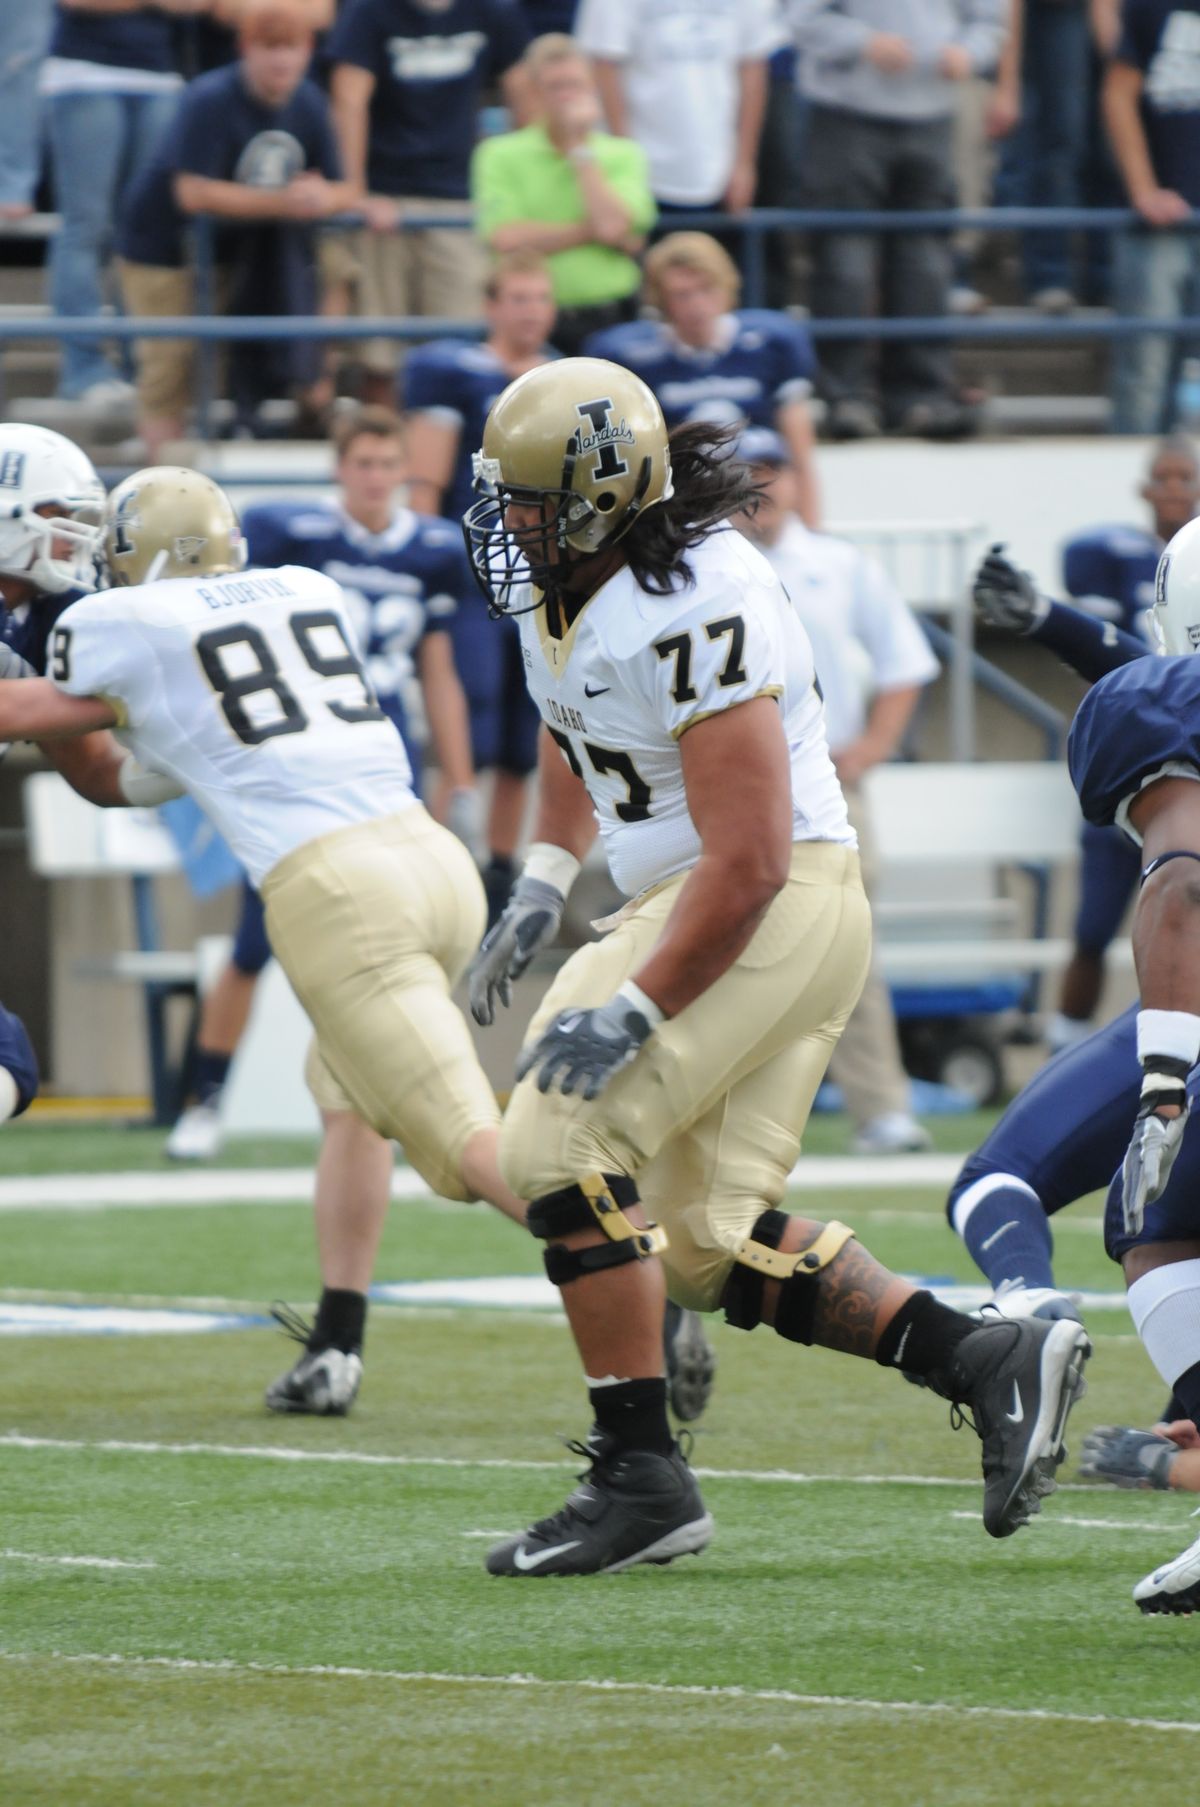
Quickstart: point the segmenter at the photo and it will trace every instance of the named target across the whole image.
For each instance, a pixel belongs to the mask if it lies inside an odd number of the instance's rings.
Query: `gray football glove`
[[[1179,1449],[1174,1443],[1153,1433],[1127,1427],[1099,1426],[1087,1434],[1082,1445],[1079,1473],[1084,1478],[1106,1482],[1122,1488],[1165,1490],[1170,1488],[1169,1473]]]
[[[1003,543],[993,545],[977,571],[972,587],[972,596],[978,620],[986,626],[1022,635],[1032,632],[1048,614],[1050,601],[1039,593],[1029,574],[1018,569],[1004,554]]]
[[[580,1091],[584,1100],[594,1100],[619,1070],[632,1061],[653,1030],[645,1015],[620,994],[603,1006],[562,1011],[533,1045],[522,1052],[516,1069],[519,1081],[537,1068],[537,1085],[542,1094],[548,1092],[557,1078],[564,1095]]]
[[[1142,1228],[1145,1208],[1163,1194],[1185,1133],[1189,1111],[1186,1083],[1188,1070],[1186,1062],[1163,1056],[1147,1057],[1141,1091],[1141,1101],[1130,1145],[1124,1159],[1122,1173],[1122,1205],[1126,1234],[1138,1235]],[[1180,1107],[1178,1116],[1167,1118],[1157,1114],[1163,1105]]]
[[[503,914],[487,934],[471,964],[468,976],[469,999],[472,1015],[478,1023],[485,1026],[494,1023],[497,999],[506,1008],[511,1002],[511,982],[523,975],[535,953],[556,939],[565,906],[564,895],[545,881],[522,876],[517,880]]]

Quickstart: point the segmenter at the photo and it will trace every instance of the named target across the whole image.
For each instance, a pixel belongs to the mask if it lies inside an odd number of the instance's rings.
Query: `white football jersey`
[[[337,583],[307,568],[286,565],[278,570],[172,580],[96,594],[73,604],[59,619],[51,640],[49,676],[70,694],[104,696],[119,713],[118,737],[143,762],[175,777],[210,817],[256,885],[287,853],[327,832],[413,806],[412,774],[400,739],[365,680]]]
[[[719,530],[686,554],[695,582],[664,596],[644,590],[627,567],[618,572],[587,603],[561,640],[551,636],[544,607],[519,617],[527,685],[547,727],[592,798],[614,882],[630,897],[695,864],[702,846],[686,802],[679,738],[690,726],[712,715],[765,694],[778,699],[791,756],[793,839],[857,844],[828,751],[811,647],[778,579],[761,554],[733,530]]]

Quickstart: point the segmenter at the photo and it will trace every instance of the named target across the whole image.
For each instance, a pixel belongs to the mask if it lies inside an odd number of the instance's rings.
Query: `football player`
[[[304,565],[325,573],[339,583],[374,694],[402,737],[419,788],[419,742],[409,719],[414,705],[424,713],[439,767],[441,811],[453,830],[473,848],[480,828],[465,701],[449,632],[461,598],[476,608],[478,598],[464,556],[460,531],[397,504],[397,492],[406,475],[400,417],[385,408],[366,408],[339,420],[333,433],[340,493],[336,503],[288,500],[248,507],[242,521],[250,566]],[[231,1061],[247,1021],[257,980],[270,957],[260,901],[252,887],[246,886],[231,959],[205,998],[194,1065],[195,1101],[181,1115],[164,1147],[169,1158],[206,1161],[217,1153],[221,1142],[220,1099]]]
[[[820,506],[815,465],[815,439],[809,404],[816,377],[816,359],[806,328],[787,314],[773,310],[736,308],[741,279],[735,262],[717,241],[697,231],[668,234],[646,253],[644,299],[662,315],[659,321],[638,321],[606,329],[585,342],[586,353],[625,365],[644,379],[657,394],[670,428],[688,419],[721,420],[777,429],[787,444],[796,474],[798,512],[809,527],[819,527]]]
[[[473,496],[471,461],[491,406],[511,381],[557,355],[548,342],[556,315],[549,267],[537,253],[521,252],[499,258],[487,281],[485,305],[488,333],[482,344],[440,339],[414,348],[404,363],[402,396],[407,415],[409,490],[415,505],[454,521],[456,533]],[[491,921],[503,909],[515,876],[514,859],[524,824],[527,782],[536,765],[538,717],[525,688],[517,636],[511,622],[498,634],[477,592],[458,610],[450,625],[455,652],[470,704],[472,748],[476,768],[495,772],[487,829],[489,859],[483,874]]]
[[[37,426],[7,422],[0,431],[0,678],[28,677],[44,671],[48,637],[59,614],[81,594],[94,588],[104,488],[86,455],[62,435]],[[47,749],[54,764],[80,794],[100,806],[151,805],[179,795],[174,784],[144,769],[105,732]],[[39,1075],[36,1057],[22,1020],[0,1005],[0,1123],[22,1114],[37,1093]]]
[[[507,1576],[603,1573],[704,1549],[713,1524],[667,1420],[660,1329],[664,1295],[748,1330],[765,1321],[789,1341],[820,1344],[922,1374],[948,1398],[971,1406],[984,1443],[984,1524],[995,1537],[1014,1532],[1049,1493],[1090,1344],[1076,1323],[973,1322],[878,1266],[846,1229],[779,1210],[814,1093],[868,969],[870,928],[853,835],[828,753],[810,646],[774,572],[728,521],[753,501],[747,467],[729,458],[729,433],[693,422],[671,436],[653,392],[631,372],[601,360],[578,358],[530,371],[490,411],[476,468],[484,492],[464,522],[477,575],[493,607],[518,616],[527,681],[543,719],[537,835],[510,903],[471,967],[471,1009],[487,1024],[537,950],[553,939],[573,876],[599,828],[615,883],[632,900],[564,965],[530,1024],[502,1134],[501,1172],[524,1197],[580,1350],[595,1422],[585,1445],[586,1480],[559,1511],[491,1549],[488,1570]]]
[[[1200,1423],[1200,1144],[1185,1135],[1189,1113],[1188,1078],[1200,1058],[1200,889],[1195,875],[1200,856],[1200,663],[1191,656],[1200,645],[1200,520],[1192,520],[1168,544],[1158,566],[1153,630],[1166,657],[1132,660],[1089,689],[1073,723],[1068,749],[1071,774],[1087,821],[1121,827],[1142,852],[1142,883],[1134,913],[1133,941],[1140,1000],[1135,1037],[1142,1074],[1136,1121],[1123,1165],[1110,1186],[1105,1222],[1106,1249],[1125,1271],[1130,1311],[1147,1352],[1191,1423]],[[1182,1612],[1200,1607],[1200,1546],[1200,1539],[1175,1562],[1156,1570],[1135,1588],[1135,1598],[1145,1611]]]
[[[321,573],[295,565],[243,575],[244,545],[235,513],[215,483],[192,471],[158,467],[128,477],[107,500],[103,544],[112,589],[73,604],[53,630],[49,679],[0,684],[0,737],[63,741],[103,726],[118,726],[127,745],[177,781],[204,809],[263,896],[270,942],[317,1032],[308,1075],[328,1128],[319,1166],[316,1211],[324,1290],[303,1356],[268,1396],[276,1409],[335,1412],[347,1410],[359,1386],[367,1287],[387,1207],[386,1137],[400,1142],[413,1166],[445,1197],[486,1199],[520,1222],[525,1208],[500,1179],[496,1157],[499,1109],[450,992],[484,926],[483,891],[470,853],[415,798],[405,751],[363,671],[338,585]]]

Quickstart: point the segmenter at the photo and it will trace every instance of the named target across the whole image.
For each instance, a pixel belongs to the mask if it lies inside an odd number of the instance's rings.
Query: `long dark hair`
[[[702,421],[682,424],[669,434],[673,487],[672,496],[641,514],[620,544],[629,566],[640,585],[651,593],[667,595],[694,580],[685,554],[736,513],[753,513],[760,498],[749,468],[734,456],[733,448],[743,429],[738,426],[721,426]]]

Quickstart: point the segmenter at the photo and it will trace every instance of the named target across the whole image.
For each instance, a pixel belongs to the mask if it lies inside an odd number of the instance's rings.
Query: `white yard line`
[[[1159,1539],[1169,1532],[1170,1527],[1163,1524],[1128,1521],[1112,1521],[1087,1517],[1073,1516],[1053,1511],[1044,1520],[1039,1518],[1038,1522],[1057,1526],[1122,1532]],[[975,1521],[979,1515],[968,1511],[954,1510],[947,1515],[952,1519]]]
[[[81,1555],[52,1555],[24,1552],[11,1549],[0,1549],[0,1561],[29,1563],[35,1565],[87,1568],[106,1570],[153,1570],[159,1566],[155,1561],[118,1559]]]
[[[265,1204],[292,1204],[310,1199],[314,1175],[310,1167],[266,1169],[215,1169],[89,1174],[59,1174],[0,1178],[0,1212],[40,1209],[89,1211],[116,1208],[161,1208],[165,1206],[210,1206],[246,1201]],[[790,1184],[799,1191],[884,1190],[950,1185],[966,1156],[959,1154],[927,1154],[896,1157],[813,1156],[802,1159],[792,1172]],[[392,1197],[397,1200],[432,1199],[430,1188],[409,1168],[398,1168],[392,1178]],[[446,1207],[471,1212],[475,1206],[459,1205]]]
[[[992,1719],[1004,1721],[1140,1729],[1156,1732],[1200,1733],[1200,1722],[1068,1712],[1051,1709],[849,1697],[737,1686],[643,1682],[603,1678],[550,1679],[528,1674],[490,1676],[471,1673],[377,1670],[349,1666],[303,1665],[292,1666],[174,1657],[0,1651],[0,1660],[17,1663],[48,1662],[129,1670],[146,1669],[212,1675],[327,1678],[406,1685],[429,1685],[627,1695],[712,1702],[781,1704],[805,1709]]]
[[[459,1470],[557,1471],[578,1466],[578,1459],[542,1460],[405,1455],[339,1450],[314,1450],[283,1446],[226,1445],[205,1443],[182,1444],[114,1439],[62,1439],[27,1435],[12,1431],[0,1435],[0,1451],[52,1451],[115,1454],[185,1456],[194,1455],[300,1464],[337,1464],[389,1468],[429,1468]],[[736,1480],[769,1485],[825,1485],[948,1487],[978,1487],[978,1479],[900,1474],[862,1475],[694,1466],[692,1471],[702,1479]],[[1095,1493],[1095,1488],[1084,1484],[1060,1483],[1059,1490]]]

